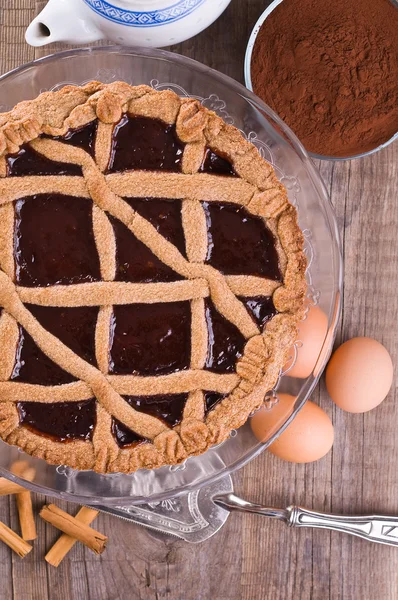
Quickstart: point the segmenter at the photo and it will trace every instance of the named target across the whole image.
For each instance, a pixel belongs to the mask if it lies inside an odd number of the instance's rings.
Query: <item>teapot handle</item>
[[[78,44],[93,42],[102,39],[103,35],[90,21],[82,16],[82,5],[81,0],[49,0],[46,6],[36,18],[31,23],[26,31],[25,36],[27,43],[33,46],[38,47],[55,42],[80,43]]]

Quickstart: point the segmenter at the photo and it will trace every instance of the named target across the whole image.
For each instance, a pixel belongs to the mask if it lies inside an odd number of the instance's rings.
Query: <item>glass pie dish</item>
[[[272,111],[244,87],[225,76],[185,57],[158,50],[132,49],[121,47],[104,47],[69,51],[53,55],[21,67],[0,78],[1,113],[23,100],[32,99],[45,90],[57,90],[67,84],[82,84],[96,79],[105,83],[122,80],[130,84],[148,84],[158,90],[171,89],[179,95],[198,98],[206,108],[214,111],[228,123],[234,124],[273,166],[278,177],[286,187],[291,202],[298,208],[300,225],[304,233],[307,258],[308,307],[317,306],[327,315],[328,325],[324,333],[323,345],[314,362],[312,372],[305,378],[292,377],[288,370],[264,400],[269,411],[276,404],[278,390],[291,394],[295,399],[285,418],[280,419],[278,428],[261,444],[255,437],[248,422],[223,443],[210,449],[203,455],[189,459],[181,465],[150,470],[141,469],[132,475],[118,474],[103,475],[90,471],[75,471],[63,465],[55,466],[26,455],[15,447],[0,442],[0,474],[19,482],[36,491],[85,504],[118,505],[154,502],[184,493],[211,483],[241,467],[267,447],[297,413],[311,394],[331,350],[340,309],[340,295],[342,279],[341,255],[335,218],[320,177],[297,139]],[[32,481],[22,481],[11,473],[12,463],[22,457],[34,468],[35,475]],[[306,347],[297,342],[292,352],[291,364]]]

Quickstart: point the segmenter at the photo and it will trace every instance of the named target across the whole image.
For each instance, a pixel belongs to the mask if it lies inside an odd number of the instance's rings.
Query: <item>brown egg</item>
[[[353,413],[361,413],[369,411],[379,405],[386,397],[391,387],[393,379],[393,365],[390,355],[383,345],[373,339],[365,337],[358,337],[347,341],[335,351],[326,369],[326,384],[329,394],[335,403],[343,410]]]
[[[298,340],[302,343],[302,347],[298,348],[297,358],[292,368],[288,371],[287,375],[291,377],[306,378],[311,375],[317,362],[328,331],[328,320],[326,314],[317,306],[310,305],[306,318],[298,324],[299,333],[298,334]],[[294,357],[295,351],[293,347],[290,354]],[[289,368],[289,363],[287,363],[283,369]]]
[[[308,401],[287,428],[273,443],[269,448],[270,452],[284,460],[296,463],[304,463],[316,461],[326,455],[332,447],[334,438],[334,429],[331,421],[327,414],[318,406],[310,401]],[[262,409],[253,415],[251,422],[252,431],[261,442],[269,439],[292,412],[295,397],[286,394],[278,394],[279,402],[270,410]]]
[[[274,434],[287,419],[292,414],[294,405],[296,398],[288,394],[282,393],[278,393],[278,402],[269,409],[264,407],[258,411],[254,413],[250,421],[251,427],[256,438],[260,441],[265,442]]]

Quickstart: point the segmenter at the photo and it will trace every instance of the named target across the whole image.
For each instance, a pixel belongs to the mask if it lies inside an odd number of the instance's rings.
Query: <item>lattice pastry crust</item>
[[[92,82],[82,87],[65,87],[61,91],[44,93],[34,100],[19,104],[11,111],[0,116],[0,305],[3,309],[0,319],[0,435],[7,442],[51,463],[104,472],[132,472],[141,467],[151,468],[178,463],[226,439],[232,430],[241,426],[252,411],[261,405],[266,392],[274,386],[296,335],[296,322],[303,317],[306,260],[303,251],[303,237],[297,223],[296,211],[271,167],[236,129],[192,99],[181,98],[171,91],[158,92],[146,86],[133,87],[121,82],[106,84]],[[42,287],[23,287],[16,285],[13,252],[14,200],[37,193],[55,193],[92,199],[94,236],[99,256],[102,282]],[[192,310],[192,335],[191,364],[188,370],[160,376],[108,375],[109,325],[113,304],[172,302],[190,299]],[[264,220],[275,236],[283,282],[248,276],[225,276],[204,261],[208,244],[201,201],[238,203]],[[182,161],[182,173],[135,171],[106,174],[114,126],[125,113],[159,119],[168,124],[175,124],[178,137],[185,145]],[[18,401],[75,402],[96,397],[96,427],[91,441],[57,442],[20,425],[17,407]],[[40,325],[24,303],[46,306],[99,306],[95,348],[98,368],[86,362]],[[107,214],[119,220],[163,262],[185,279],[169,283],[127,283],[115,281],[115,239]],[[239,329],[247,341],[242,358],[236,363],[236,373],[219,374],[204,370],[207,347],[207,332],[204,314],[204,299],[209,296],[219,312]],[[10,381],[18,340],[18,322],[48,357],[79,381],[67,385],[45,386]],[[187,259],[122,199],[133,188],[135,197],[183,198],[182,219],[186,244]],[[7,177],[6,155],[16,153],[25,142],[49,159],[81,166],[84,177],[52,176]],[[161,420],[132,408],[120,395],[189,393],[181,423],[172,429]],[[237,296],[271,295],[278,313],[261,331]],[[98,119],[94,159],[84,150],[40,135],[60,136]],[[227,178],[199,172],[206,147],[227,157],[240,177]],[[119,448],[111,432],[112,416],[150,442],[133,447]],[[203,389],[228,395],[205,416]]]

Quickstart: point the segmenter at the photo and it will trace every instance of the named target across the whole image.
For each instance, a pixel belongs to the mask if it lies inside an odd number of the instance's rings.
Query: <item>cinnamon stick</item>
[[[37,539],[37,534],[33,511],[32,500],[30,491],[24,489],[23,491],[17,493],[16,500],[22,536],[23,539],[28,541]],[[28,461],[17,461],[12,465],[11,470],[15,475],[23,477],[27,480],[32,480],[35,474],[35,470],[29,467]]]
[[[22,486],[5,478],[0,478],[0,496],[15,494],[19,493],[26,490],[22,487]]]
[[[7,527],[4,523],[0,522],[0,540],[7,544],[8,546],[22,558],[23,558],[32,550],[32,546],[25,541],[17,534]]]
[[[86,525],[53,504],[51,504],[43,507],[40,513],[40,517],[65,533],[83,543],[97,554],[101,554],[105,549],[108,538],[99,532]]]
[[[14,474],[18,476],[22,476],[28,481],[33,481],[35,474],[35,469],[29,466],[28,461],[17,461],[12,465],[11,470]],[[24,487],[18,484],[3,477],[0,477],[0,496],[7,495],[16,494],[21,493],[27,491]]]
[[[17,494],[16,496],[16,500],[21,530],[22,538],[27,541],[31,541],[37,539],[37,533],[34,519],[32,501],[31,495],[29,491],[25,491]]]
[[[30,467],[28,461],[24,460],[18,460],[12,464],[10,469],[13,474],[17,476],[22,477],[28,481],[33,481],[36,471],[33,467]]]
[[[45,559],[51,566],[58,567],[62,561],[77,541],[77,539],[65,533],[55,542],[55,543],[46,555]],[[75,517],[76,520],[86,525],[90,525],[98,515],[99,511],[86,507],[82,507]]]

